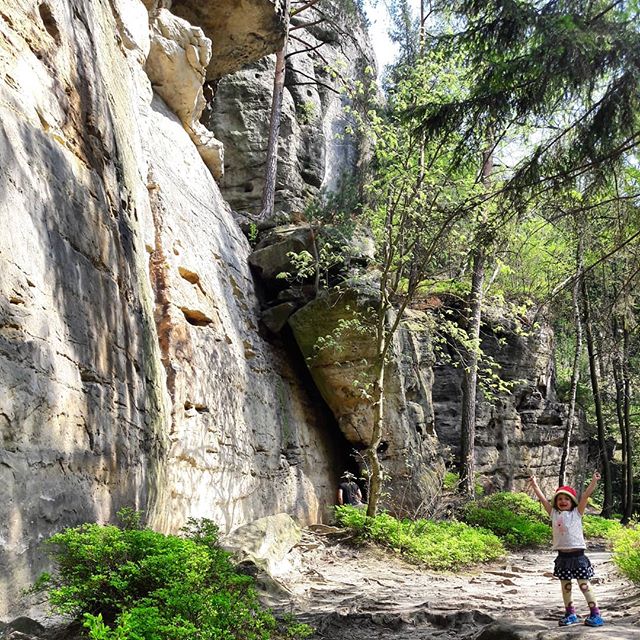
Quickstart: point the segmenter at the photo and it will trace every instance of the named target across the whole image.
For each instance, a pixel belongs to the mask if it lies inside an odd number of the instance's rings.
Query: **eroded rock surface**
[[[125,505],[146,511],[150,524],[164,531],[177,531],[188,517],[209,516],[225,530],[266,515],[286,511],[303,523],[326,519],[343,462],[342,437],[318,396],[305,389],[304,372],[280,342],[264,339],[258,330],[260,310],[247,260],[250,249],[180,119],[154,90],[144,68],[151,45],[148,10],[140,0],[19,0],[3,5],[0,15],[0,332],[0,616],[48,563],[40,542],[52,533],[84,521],[112,521],[118,508]]]
[[[299,22],[321,24],[294,30],[288,49],[286,83],[283,101],[276,194],[276,211],[301,212],[321,189],[336,190],[345,175],[350,176],[356,171],[363,157],[360,139],[344,133],[351,121],[345,114],[344,106],[349,102],[347,94],[355,81],[370,82],[373,76],[365,72],[368,67],[374,67],[364,26],[357,13],[346,11],[344,2],[322,2],[322,10],[311,9],[299,15]],[[270,109],[276,56],[270,56],[222,79],[215,87],[215,98],[203,117],[203,122],[225,146],[225,178],[220,182],[224,196],[235,210],[257,213],[260,207],[269,128]]]
[[[479,392],[476,413],[476,462],[479,479],[488,490],[523,490],[530,474],[537,475],[545,489],[551,491],[557,487],[557,475],[560,463],[568,406],[555,398],[554,337],[551,328],[543,322],[536,328],[525,327],[525,332],[519,331],[514,321],[495,309],[489,309],[485,317],[482,332],[482,349],[500,366],[499,373],[504,380],[513,384],[512,392],[499,394],[492,399]],[[436,429],[439,440],[450,447],[454,455],[458,454],[460,441],[461,387],[461,369],[441,361],[434,368],[433,401]],[[571,454],[568,463],[569,476],[579,483],[592,474],[588,461],[590,456],[589,439],[582,416],[578,414],[574,420]]]
[[[289,322],[297,342],[306,360],[316,385],[332,410],[345,437],[355,450],[362,451],[370,444],[373,425],[373,408],[365,392],[372,379],[372,369],[376,354],[372,331],[376,321],[377,295],[375,287],[364,280],[349,282],[337,293],[325,292],[291,316]],[[439,489],[444,471],[444,463],[435,434],[431,397],[433,355],[429,341],[420,337],[427,330],[428,320],[422,312],[409,312],[396,335],[385,380],[385,421],[380,454],[388,479],[388,505],[398,514],[421,515],[428,508]]]
[[[201,29],[174,15],[166,9],[159,9],[151,15],[152,36],[145,68],[155,90],[182,122],[215,179],[221,178],[224,172],[224,162],[223,145],[198,121],[205,107],[203,88],[207,66],[211,58],[211,41],[205,37]]]

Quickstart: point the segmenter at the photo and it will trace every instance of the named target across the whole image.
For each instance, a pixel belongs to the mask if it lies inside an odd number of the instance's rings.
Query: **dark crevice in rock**
[[[213,320],[200,310],[192,309],[185,307],[180,308],[183,313],[187,322],[194,326],[202,327],[207,326],[213,323]]]
[[[306,390],[309,396],[309,401],[326,433],[333,449],[332,454],[329,459],[333,458],[335,467],[335,485],[337,486],[339,477],[343,471],[348,469],[357,474],[358,466],[354,459],[357,452],[344,436],[333,413],[322,396],[315,383],[289,326],[285,326],[275,341],[281,345],[291,369],[291,374]],[[295,457],[296,450],[295,443],[289,443],[283,454]]]
[[[60,30],[51,9],[47,3],[41,3],[38,8],[39,13],[45,28],[57,44],[60,44],[61,40]]]

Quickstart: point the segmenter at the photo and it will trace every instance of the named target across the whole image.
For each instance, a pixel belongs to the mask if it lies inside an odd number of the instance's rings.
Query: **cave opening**
[[[291,369],[291,373],[300,383],[306,391],[308,406],[313,407],[313,411],[320,434],[320,444],[324,449],[323,454],[329,466],[329,480],[334,487],[336,493],[342,474],[346,471],[353,473],[356,477],[360,477],[360,466],[357,461],[362,457],[360,452],[347,439],[341,430],[335,416],[318,389],[315,383],[290,327],[286,325],[276,338],[283,350]],[[363,495],[367,486],[362,486]]]

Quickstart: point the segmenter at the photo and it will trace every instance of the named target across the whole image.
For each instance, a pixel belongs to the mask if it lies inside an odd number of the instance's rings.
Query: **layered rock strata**
[[[556,488],[568,409],[567,405],[558,401],[555,394],[554,339],[550,327],[543,323],[524,331],[519,330],[517,323],[494,309],[487,314],[482,330],[482,350],[499,365],[499,373],[503,380],[512,385],[512,392],[498,394],[492,397],[480,391],[476,407],[476,463],[480,481],[488,491],[503,490],[524,490],[529,476],[533,474],[539,477],[543,486],[550,491]],[[452,459],[457,459],[460,445],[461,387],[462,374],[459,367],[452,366],[446,358],[438,363],[434,370],[433,403],[437,435],[441,442],[450,447]],[[571,453],[569,457],[568,476],[579,481],[589,474],[587,462],[590,454],[590,435],[586,430],[584,421],[578,414],[574,422]]]

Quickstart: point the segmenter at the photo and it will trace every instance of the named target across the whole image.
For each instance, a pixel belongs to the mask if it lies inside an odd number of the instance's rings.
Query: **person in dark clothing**
[[[355,481],[355,476],[349,472],[345,472],[342,476],[337,495],[338,504],[342,505],[346,504],[351,505],[358,506],[363,504],[361,491],[358,485]]]

